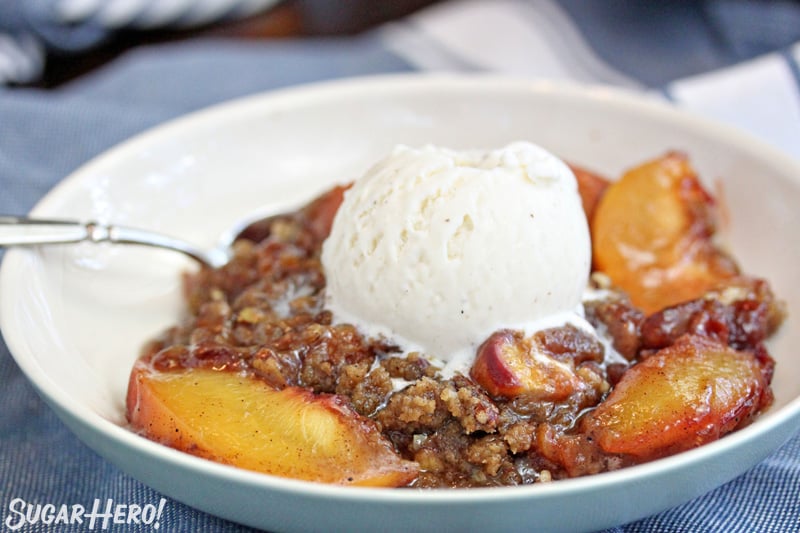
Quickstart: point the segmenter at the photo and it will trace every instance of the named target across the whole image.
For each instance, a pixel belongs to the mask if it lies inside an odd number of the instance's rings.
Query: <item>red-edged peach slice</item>
[[[497,397],[511,398],[524,394],[543,401],[556,401],[565,399],[584,386],[569,364],[555,359],[542,352],[532,339],[524,337],[522,333],[508,330],[501,330],[491,335],[479,348],[470,373],[471,377],[491,395]]]
[[[335,186],[303,209],[303,214],[308,220],[311,231],[316,238],[321,240],[327,237],[331,230],[334,218],[343,200],[344,194],[353,184]]]
[[[576,178],[579,192],[582,201],[582,205],[588,221],[591,226],[593,219],[596,208],[610,183],[606,178],[573,164],[568,164]]]
[[[223,371],[195,369],[172,372],[157,372],[144,362],[138,362],[131,373],[127,398],[127,417],[132,426],[150,439],[195,455],[250,470],[297,479],[336,484],[394,487],[406,485],[416,478],[418,470],[416,463],[401,459],[371,421],[360,416],[335,395],[318,395],[301,388],[274,389],[258,379]]]

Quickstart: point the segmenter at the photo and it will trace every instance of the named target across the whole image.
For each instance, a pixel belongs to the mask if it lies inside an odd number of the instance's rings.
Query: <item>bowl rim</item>
[[[30,353],[22,335],[10,330],[11,302],[16,300],[14,276],[25,268],[26,251],[13,249],[7,251],[0,267],[0,326],[13,358],[41,396],[61,415],[87,430],[100,433],[117,445],[137,452],[151,459],[168,462],[219,479],[223,478],[244,485],[329,499],[421,505],[468,504],[480,501],[558,497],[562,495],[597,491],[611,485],[638,481],[657,474],[701,464],[706,460],[800,419],[800,395],[752,424],[719,440],[676,455],[615,471],[550,483],[521,486],[462,489],[393,490],[329,485],[274,476],[240,469],[210,461],[175,450],[149,440],[91,410],[81,409],[38,363],[35,354]],[[429,74],[414,73],[364,76],[312,83],[263,92],[219,103],[172,119],[147,129],[112,147],[82,165],[56,184],[32,209],[31,215],[43,216],[53,209],[61,195],[78,184],[97,167],[111,164],[144,146],[209,123],[234,121],[252,112],[254,106],[263,112],[277,112],[317,101],[335,100],[374,91],[395,91],[405,95],[417,92],[438,91],[530,93],[542,97],[602,100],[611,105],[628,107],[659,121],[680,122],[688,128],[745,150],[771,165],[788,169],[780,173],[800,185],[800,165],[795,159],[749,134],[685,111],[667,102],[637,91],[599,85],[585,85],[544,80],[528,80],[488,74]]]

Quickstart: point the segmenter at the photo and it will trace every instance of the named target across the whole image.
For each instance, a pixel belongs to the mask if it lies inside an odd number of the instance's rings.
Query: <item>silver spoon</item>
[[[148,246],[176,251],[186,255],[203,265],[213,268],[220,267],[230,260],[232,253],[230,247],[207,249],[203,249],[190,243],[168,236],[150,231],[115,225],[106,225],[95,222],[82,222],[67,220],[52,220],[0,215],[0,247],[89,242],[105,242]],[[250,225],[242,225],[244,229],[231,235],[241,236],[252,226],[257,225],[259,220]]]

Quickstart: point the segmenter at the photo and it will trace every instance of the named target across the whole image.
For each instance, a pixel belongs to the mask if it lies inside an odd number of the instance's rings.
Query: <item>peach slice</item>
[[[736,274],[737,269],[733,262],[713,244],[711,239],[715,231],[715,216],[713,199],[703,188],[685,156],[673,152],[628,171],[620,180],[610,185],[597,206],[591,227],[595,268],[607,274],[614,283],[628,294],[633,304],[649,314],[672,305],[697,298],[721,281]]]
[[[331,189],[316,199],[302,210],[304,215],[308,220],[311,232],[317,239],[322,240],[328,236],[331,230],[334,218],[344,198],[344,193],[352,186],[352,182],[348,184],[336,186]]]
[[[568,164],[576,178],[584,212],[590,225],[592,224],[593,219],[596,208],[610,183],[606,178],[573,164]]]
[[[131,373],[127,398],[127,416],[131,425],[149,438],[180,450],[212,460],[255,471],[291,478],[335,484],[396,487],[406,485],[417,477],[417,463],[401,459],[371,421],[360,416],[335,395],[318,395],[301,388],[274,389],[258,379],[229,372],[197,368],[173,372],[157,372],[144,362],[138,362]]]
[[[585,386],[568,363],[556,360],[543,352],[533,339],[523,337],[521,332],[502,330],[491,335],[479,348],[470,373],[471,377],[491,395],[497,397],[511,398],[524,394],[543,401],[556,401],[565,399]]]
[[[668,348],[663,349],[630,368],[605,400],[582,420],[582,427],[606,453],[627,454],[643,459],[655,458],[695,447],[714,440],[749,422],[756,413],[772,401],[765,375],[753,354],[734,350],[723,344],[705,337],[686,335]]]

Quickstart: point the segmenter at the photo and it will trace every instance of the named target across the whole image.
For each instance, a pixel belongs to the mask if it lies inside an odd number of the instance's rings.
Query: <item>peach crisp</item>
[[[511,324],[488,333],[473,348],[466,368],[450,368],[436,352],[410,348],[388,334],[375,334],[341,318],[327,306],[322,249],[347,190],[338,186],[296,212],[275,216],[253,225],[235,245],[235,256],[226,266],[185,274],[186,316],[145,346],[131,374],[127,398],[127,418],[133,429],[148,438],[202,458],[271,475],[332,484],[414,488],[520,485],[599,473],[645,462],[703,445],[747,425],[770,405],[773,364],[764,342],[779,326],[786,312],[765,281],[741,272],[733,258],[716,245],[717,207],[685,155],[673,152],[635,167],[613,182],[579,167],[570,166],[591,239],[591,279],[573,321],[546,324],[534,331]],[[375,283],[379,292],[381,279],[362,279],[362,284]]]

